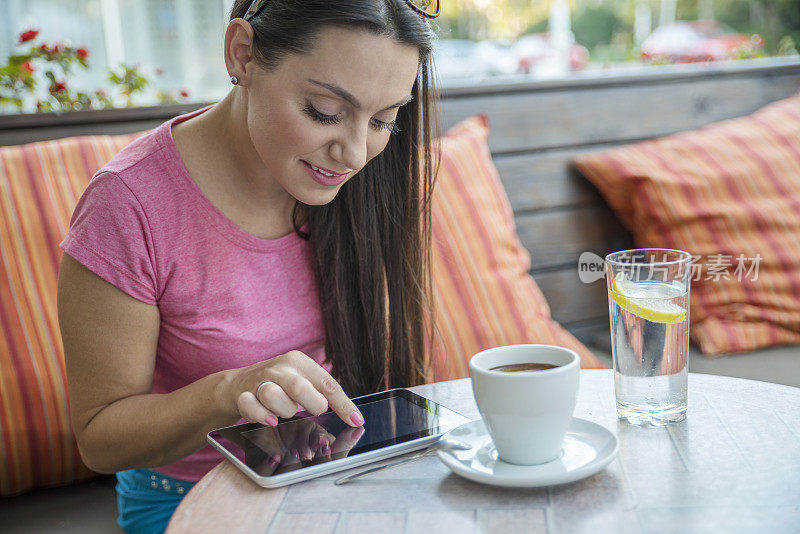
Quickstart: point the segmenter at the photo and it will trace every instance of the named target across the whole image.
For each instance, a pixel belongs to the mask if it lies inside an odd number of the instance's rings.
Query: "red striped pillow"
[[[589,350],[551,318],[547,302],[530,274],[530,256],[517,237],[512,210],[491,157],[488,145],[489,128],[487,116],[475,116],[451,128],[442,140],[441,164],[432,202],[432,225],[433,245],[432,272],[439,339],[434,348],[434,376],[437,381],[467,377],[469,357],[481,350],[500,345],[523,343],[539,343],[559,345],[574,349],[580,354],[583,368],[600,368],[604,367]]]
[[[700,129],[580,157],[575,165],[596,185],[625,225],[632,231],[637,247],[655,246],[684,249],[699,257],[693,276],[691,304],[691,337],[707,355],[745,351],[779,344],[800,343],[800,149],[800,94],[769,105],[749,116],[716,123]]]
[[[94,476],[81,462],[70,426],[63,350],[57,320],[56,299],[57,273],[61,255],[58,245],[65,235],[75,204],[95,171],[131,140],[132,136],[99,136],[87,138],[75,138],[0,148],[0,312],[0,479],[0,496],[14,495],[34,488],[60,485]]]

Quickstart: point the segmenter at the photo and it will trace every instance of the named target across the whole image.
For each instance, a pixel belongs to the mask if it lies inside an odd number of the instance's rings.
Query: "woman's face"
[[[390,137],[399,106],[409,101],[420,61],[417,48],[399,43],[388,37],[330,26],[318,34],[314,49],[307,55],[293,54],[286,58],[277,69],[269,72],[256,68],[247,88],[247,124],[252,144],[266,171],[266,176],[275,181],[292,197],[308,205],[321,205],[332,201],[341,186],[384,149]]]

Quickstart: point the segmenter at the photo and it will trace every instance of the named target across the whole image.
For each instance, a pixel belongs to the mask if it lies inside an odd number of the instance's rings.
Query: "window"
[[[6,57],[15,51],[18,34],[28,28],[40,29],[39,42],[53,43],[66,41],[73,46],[86,46],[90,52],[88,70],[76,69],[70,82],[82,90],[108,89],[107,72],[110,66],[116,67],[121,63],[139,65],[141,72],[152,82],[146,95],[137,103],[154,104],[156,89],[175,90],[187,88],[193,100],[214,100],[224,93],[229,85],[222,56],[223,35],[232,0],[4,0],[0,5],[0,36],[0,57]]]
[[[550,0],[539,2],[527,0],[443,0],[441,16],[432,23],[439,36],[435,57],[441,85],[467,85],[570,76],[580,71],[626,69],[648,65],[795,54],[800,34],[800,14],[796,0]],[[14,51],[19,32],[31,28],[40,29],[39,40],[50,43],[67,40],[73,45],[88,47],[91,70],[75,72],[71,81],[76,88],[89,91],[111,87],[107,79],[108,68],[124,63],[136,65],[151,82],[147,96],[138,99],[137,104],[154,104],[156,90],[188,90],[191,100],[208,101],[218,100],[230,88],[222,57],[223,34],[233,0],[3,0],[0,4],[0,53],[4,58]]]

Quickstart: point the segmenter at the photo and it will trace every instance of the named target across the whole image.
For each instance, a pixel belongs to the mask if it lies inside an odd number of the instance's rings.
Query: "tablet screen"
[[[365,419],[364,426],[355,429],[345,423],[332,411],[316,416],[303,412],[293,418],[282,420],[274,427],[251,423],[214,431],[211,436],[260,476],[271,476],[381,448],[391,445],[437,434],[441,428],[450,427],[458,423],[458,415],[435,403],[405,390],[393,390],[353,399]]]

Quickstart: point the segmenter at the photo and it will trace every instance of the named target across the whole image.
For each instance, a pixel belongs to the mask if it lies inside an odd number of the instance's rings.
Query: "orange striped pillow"
[[[749,116],[713,124],[700,129],[580,157],[575,165],[596,185],[623,222],[633,233],[636,245],[685,249],[699,258],[693,273],[691,304],[691,337],[707,355],[745,351],[780,344],[800,342],[800,173],[800,94],[769,105]]]
[[[604,367],[587,348],[551,318],[547,302],[529,273],[530,256],[517,237],[512,210],[491,157],[488,145],[489,125],[486,115],[467,119],[450,129],[442,140],[441,164],[432,202],[432,271],[438,340],[434,347],[433,363],[435,381],[467,377],[469,357],[481,350],[500,345],[523,343],[541,343],[565,346],[578,351],[584,368],[600,368]]]
[[[0,308],[0,475],[0,495],[5,496],[21,493],[33,488],[54,486],[89,478],[93,475],[81,462],[70,426],[63,350],[57,320],[56,299],[57,273],[61,255],[58,245],[67,231],[69,220],[77,201],[93,173],[134,137],[126,135],[67,139],[0,148]]]

